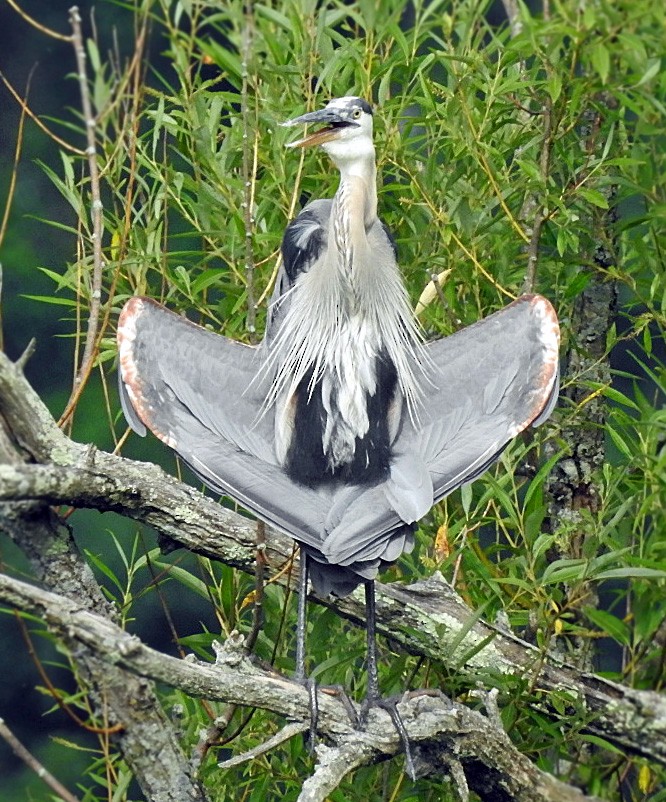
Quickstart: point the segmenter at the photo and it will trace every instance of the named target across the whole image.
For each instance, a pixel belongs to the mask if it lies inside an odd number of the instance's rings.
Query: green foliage
[[[663,688],[666,566],[666,440],[664,327],[666,323],[666,152],[663,126],[666,74],[659,71],[666,12],[653,2],[553,2],[547,21],[521,4],[518,25],[490,24],[487,1],[318,3],[308,0],[255,5],[250,19],[240,3],[143,1],[136,4],[137,61],[108,60],[93,39],[87,42],[104,204],[104,320],[97,361],[103,388],[114,379],[116,313],[131,294],[148,294],[231,337],[253,339],[247,298],[255,298],[260,330],[276,272],[282,231],[307,198],[333,195],[337,178],[323,154],[284,150],[292,134],[278,124],[337,95],[360,94],[375,100],[381,214],[397,236],[401,263],[414,302],[434,276],[450,271],[421,317],[427,336],[445,335],[498,308],[521,292],[532,246],[537,257],[537,285],[558,307],[566,347],[586,348],[568,335],[576,303],[591,282],[615,282],[622,292],[622,334],[608,330],[606,359],[628,353],[612,386],[568,373],[564,385],[587,390],[583,403],[563,403],[553,422],[510,447],[490,474],[440,503],[420,526],[417,548],[388,573],[390,579],[412,581],[439,567],[473,608],[491,620],[501,611],[516,630],[528,630],[543,650],[601,643],[605,673],[636,688]],[[139,599],[176,585],[179,597],[201,598],[218,629],[193,621],[177,633],[180,647],[210,660],[214,638],[252,629],[253,579],[201,558],[186,562],[109,534],[115,556],[90,552],[90,560],[127,627],[134,627]],[[511,736],[543,769],[566,776],[607,799],[649,799],[666,781],[664,769],[639,765],[615,746],[584,732],[588,714],[567,697],[549,699],[565,716],[559,723],[538,712],[539,690],[507,677],[493,679],[501,688],[502,716]],[[227,752],[250,750],[280,726],[268,714],[237,709],[222,737],[236,736],[204,761],[202,776],[214,799],[295,799],[312,762],[298,739],[243,766],[222,772],[215,765]],[[52,296],[25,293],[35,301],[59,305],[80,342],[92,293],[92,227],[88,210],[90,186],[84,159],[63,151],[60,170],[43,167],[70,211],[65,223],[44,219],[72,236],[72,262],[43,270],[54,283]],[[568,453],[562,428],[587,425],[586,405],[601,396],[607,405],[607,460],[593,478],[599,502],[568,527],[549,529],[547,479],[554,464]],[[343,684],[359,695],[364,685],[364,636],[328,610],[312,609],[309,622],[309,658],[319,681]],[[452,792],[440,784],[406,782],[398,760],[362,770],[330,796],[332,800],[445,800]],[[293,600],[281,585],[265,587],[265,622],[255,648],[260,657],[288,673],[293,662]],[[449,692],[466,693],[466,680],[383,645],[382,690],[440,684]],[[86,798],[131,799],[127,769],[107,750],[90,763]],[[224,708],[165,691],[166,709],[178,710],[185,743],[191,746]],[[140,68],[148,19],[153,41],[166,58]],[[105,398],[112,440],[118,443],[123,425],[110,392]],[[560,547],[574,535],[583,541],[580,556],[564,556]],[[247,269],[249,240],[254,269]],[[83,127],[69,118],[75,134]]]

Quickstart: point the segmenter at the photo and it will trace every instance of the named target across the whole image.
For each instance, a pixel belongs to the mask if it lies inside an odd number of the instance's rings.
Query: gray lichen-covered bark
[[[56,632],[65,632],[69,641],[95,654],[106,663],[176,687],[191,695],[264,708],[289,718],[304,719],[308,717],[308,692],[300,685],[259,669],[246,657],[242,638],[231,637],[218,651],[216,665],[195,660],[180,660],[147,647],[136,637],[118,628],[107,618],[85,610],[77,603],[11,578],[0,575],[0,599],[45,618]],[[419,773],[423,775],[456,775],[449,769],[452,760],[461,767],[469,787],[484,801],[502,800],[520,802],[597,802],[596,798],[585,796],[578,790],[545,774],[516,749],[498,724],[499,718],[492,703],[488,704],[488,717],[444,697],[416,693],[398,705],[411,742],[415,748]],[[392,726],[387,712],[379,708],[371,709],[364,730],[355,730],[339,697],[319,691],[319,728],[331,745],[319,749],[318,764],[313,775],[304,785],[299,802],[322,802],[348,772],[357,766],[397,754],[401,748],[399,736]]]

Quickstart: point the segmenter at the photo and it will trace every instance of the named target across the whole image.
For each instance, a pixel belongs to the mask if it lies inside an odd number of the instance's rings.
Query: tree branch
[[[106,618],[82,609],[80,604],[10,577],[0,575],[0,599],[22,610],[40,616],[73,650],[82,645],[109,664],[179,689],[190,695],[266,709],[290,719],[303,720],[309,716],[308,692],[301,685],[257,668],[246,657],[242,638],[232,637],[218,650],[215,665],[194,659],[180,660],[147,647],[135,636],[121,629]],[[420,773],[424,775],[448,773],[442,754],[454,754],[465,771],[468,784],[483,800],[503,799],[527,802],[596,801],[574,788],[558,781],[538,769],[512,745],[507,735],[482,714],[443,697],[416,695],[398,704],[410,739],[415,746]],[[375,707],[370,711],[364,731],[354,729],[339,698],[320,691],[318,730],[332,742],[333,747],[319,747],[317,769],[303,787],[300,802],[319,802],[336,786],[348,771],[360,765],[393,756],[402,750],[400,740],[386,711]]]
[[[97,152],[95,134],[97,122],[93,110],[88,83],[86,65],[86,55],[81,26],[81,19],[77,5],[69,9],[69,17],[72,30],[72,42],[75,53],[87,144],[86,153],[90,178],[93,266],[89,317],[83,355],[63,420],[67,419],[73,410],[83,388],[92,369],[95,353],[100,314],[103,271],[104,263],[102,247],[103,229],[103,206],[100,189],[100,177],[97,162]]]
[[[0,529],[11,515],[12,508],[30,503],[67,504],[114,511],[154,526],[159,533],[194,551],[252,573],[256,551],[256,522],[221,507],[195,490],[176,481],[155,466],[92,450],[68,439],[55,424],[49,413],[21,372],[0,353],[0,411],[23,448],[47,465],[4,465],[0,470]],[[654,692],[634,690],[577,669],[506,632],[479,620],[470,624],[476,617],[438,573],[428,580],[409,586],[377,584],[378,630],[412,653],[427,656],[451,667],[476,681],[481,674],[486,685],[498,674],[524,679],[536,690],[531,705],[566,723],[566,715],[556,709],[564,695],[574,705],[584,705],[589,715],[588,731],[641,755],[666,765],[666,700]],[[274,577],[291,554],[292,540],[266,527],[266,574]],[[365,624],[362,592],[335,603],[314,599],[334,608],[358,625]]]
[[[206,796],[197,782],[192,779],[189,764],[149,682],[100,660],[94,652],[79,644],[73,653],[96,714],[110,725],[107,734],[121,730],[115,737],[122,753],[147,798],[156,802],[205,802]],[[113,618],[113,608],[104,598],[90,568],[77,549],[69,529],[47,505],[20,502],[0,505],[0,531],[6,532],[30,559],[35,575],[46,586],[57,591],[61,605],[72,599],[77,607]],[[0,469],[3,463],[20,467],[24,458],[34,456],[26,447],[33,440],[28,431],[20,424],[15,431],[4,414],[12,403],[21,402],[4,384],[1,392],[0,433]],[[27,415],[34,414],[35,431],[49,442],[54,458],[67,459],[69,445],[73,445],[60,431],[46,409],[33,393],[25,402],[38,400],[37,406],[26,405]],[[22,360],[14,366],[1,354],[0,363],[29,390],[21,370]],[[23,442],[22,452],[17,448],[17,439]]]

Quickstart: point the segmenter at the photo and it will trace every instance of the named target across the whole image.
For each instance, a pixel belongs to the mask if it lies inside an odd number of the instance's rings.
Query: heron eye
[[[354,109],[352,116],[354,119],[358,119],[360,118],[362,113],[360,109],[356,108],[358,109]]]

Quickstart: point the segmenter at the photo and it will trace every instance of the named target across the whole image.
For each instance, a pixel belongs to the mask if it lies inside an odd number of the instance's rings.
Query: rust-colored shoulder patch
[[[119,371],[131,404],[143,424],[153,432],[159,439],[172,448],[176,448],[176,440],[168,434],[161,431],[153,422],[154,407],[146,396],[138,362],[135,355],[135,345],[139,330],[141,316],[147,303],[157,306],[150,298],[134,297],[127,302],[121,311],[118,322],[117,337],[119,356]]]
[[[534,316],[536,324],[536,335],[542,347],[541,365],[537,368],[532,391],[534,399],[526,420],[516,421],[510,433],[511,438],[522,431],[535,421],[546,408],[555,388],[558,378],[560,331],[557,315],[554,308],[548,299],[540,295],[532,294],[522,296],[513,303],[528,303]]]

